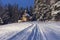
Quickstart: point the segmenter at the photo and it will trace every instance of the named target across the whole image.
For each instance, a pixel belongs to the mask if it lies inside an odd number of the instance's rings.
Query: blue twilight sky
[[[1,0],[3,4],[4,5],[10,3],[11,4],[15,4],[16,3],[20,6],[26,7],[29,6],[27,7],[33,6],[34,2],[34,0]]]

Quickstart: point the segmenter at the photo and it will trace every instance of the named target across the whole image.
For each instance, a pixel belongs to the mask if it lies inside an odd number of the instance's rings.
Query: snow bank
[[[0,40],[60,40],[60,22],[25,22],[23,23],[15,23],[2,26],[0,26]]]

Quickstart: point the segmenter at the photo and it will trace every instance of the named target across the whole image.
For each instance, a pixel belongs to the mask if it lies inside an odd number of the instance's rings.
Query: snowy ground
[[[15,23],[6,25],[0,26],[0,40],[60,40],[60,22],[25,22],[23,23]]]

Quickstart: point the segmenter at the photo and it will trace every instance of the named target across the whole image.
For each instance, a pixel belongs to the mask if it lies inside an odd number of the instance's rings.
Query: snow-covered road
[[[60,22],[25,22],[23,23],[15,23],[6,25],[0,26],[0,40],[60,40]]]

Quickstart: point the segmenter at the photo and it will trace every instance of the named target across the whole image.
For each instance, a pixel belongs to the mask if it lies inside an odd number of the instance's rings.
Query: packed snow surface
[[[60,40],[60,22],[24,22],[22,23],[16,23],[4,25],[0,26],[0,40]]]

